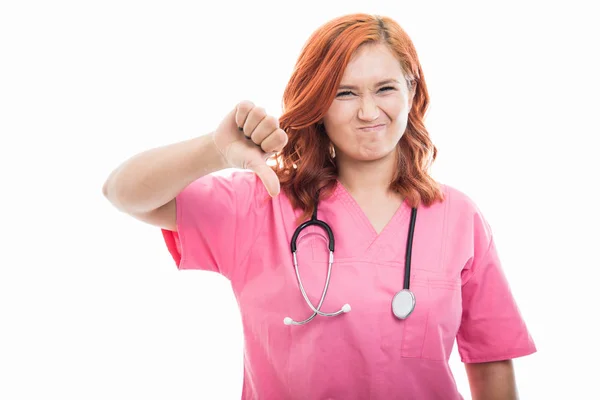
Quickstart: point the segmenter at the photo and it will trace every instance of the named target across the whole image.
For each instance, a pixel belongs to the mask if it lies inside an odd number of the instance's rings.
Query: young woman
[[[423,122],[429,99],[423,73],[411,40],[396,22],[389,18],[360,14],[340,17],[323,25],[312,35],[302,51],[284,94],[284,112],[279,121],[248,100],[237,104],[214,131],[197,138],[146,151],[125,162],[111,174],[104,186],[104,194],[118,209],[160,228],[178,268],[212,270],[229,278],[241,312],[245,339],[244,399],[461,399],[447,361],[455,340],[468,373],[473,399],[514,399],[517,395],[511,359],[537,351],[502,272],[490,226],[472,200],[459,190],[433,180],[427,172],[437,153]],[[231,167],[239,169],[227,177],[211,173]]]

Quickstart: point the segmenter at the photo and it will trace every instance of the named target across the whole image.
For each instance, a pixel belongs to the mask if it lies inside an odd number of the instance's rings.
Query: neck
[[[369,193],[370,197],[389,194],[389,185],[393,178],[396,167],[396,162],[394,153],[379,160],[364,162],[352,160],[345,160],[342,158],[336,160],[338,168],[338,180],[349,192],[358,195]]]

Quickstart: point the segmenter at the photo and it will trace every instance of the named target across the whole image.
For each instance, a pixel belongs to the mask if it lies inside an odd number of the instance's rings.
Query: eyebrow
[[[375,86],[380,86],[385,84],[394,83],[395,83],[399,84],[400,82],[396,79],[387,79],[377,83]],[[343,85],[345,84],[338,86],[338,90],[343,89],[348,89],[355,90],[359,89],[355,86],[351,85]]]

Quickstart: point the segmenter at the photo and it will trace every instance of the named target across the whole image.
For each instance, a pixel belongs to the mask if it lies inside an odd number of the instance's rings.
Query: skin
[[[473,400],[517,400],[518,397],[512,360],[505,360],[494,362],[465,364],[471,392]]]
[[[350,192],[365,214],[378,234],[382,231],[404,200],[401,196],[388,190],[396,164],[395,149],[407,126],[408,114],[412,105],[413,94],[409,90],[400,64],[388,47],[380,43],[363,45],[359,48],[346,68],[334,101],[325,115],[322,122],[335,150],[339,182]]]
[[[334,146],[340,181],[351,190],[362,188],[367,191],[374,189],[385,190],[391,179],[396,160],[394,151],[407,126],[408,114],[412,105],[413,94],[409,90],[400,64],[388,47],[383,44],[368,44],[360,47],[351,60],[344,73],[336,97],[323,119],[327,134]]]

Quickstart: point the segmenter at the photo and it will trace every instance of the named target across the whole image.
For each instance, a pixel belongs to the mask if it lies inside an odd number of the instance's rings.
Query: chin
[[[395,148],[394,146],[392,149],[371,149],[360,152],[356,154],[349,154],[350,158],[359,161],[369,162],[376,161],[389,158],[394,156]]]

